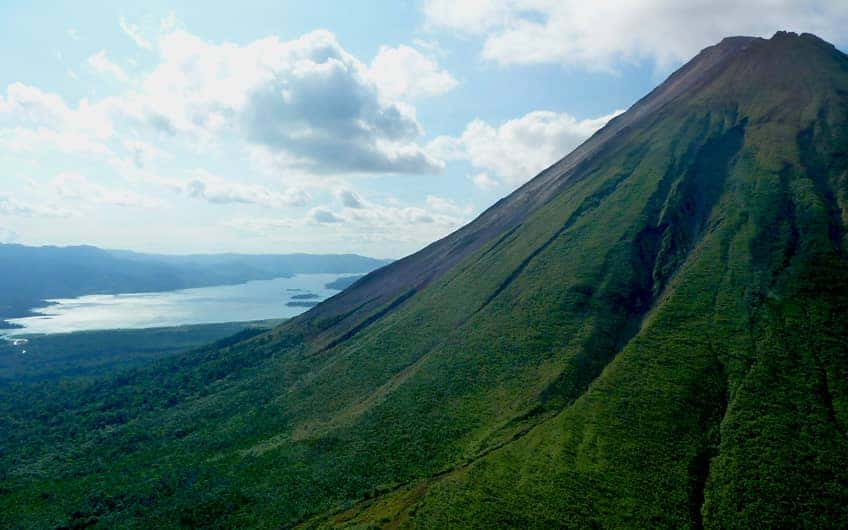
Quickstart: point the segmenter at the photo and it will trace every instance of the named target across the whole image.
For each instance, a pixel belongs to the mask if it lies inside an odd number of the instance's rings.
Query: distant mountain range
[[[35,247],[11,244],[0,244],[0,319],[23,316],[48,298],[65,298],[91,294],[162,291],[176,289],[238,283],[247,281],[288,276],[300,273],[366,273],[387,264],[390,260],[375,259],[352,254],[326,255],[296,254],[270,254],[266,255],[220,254],[174,255],[146,254],[120,250],[107,250],[89,246],[56,247],[52,246]]]

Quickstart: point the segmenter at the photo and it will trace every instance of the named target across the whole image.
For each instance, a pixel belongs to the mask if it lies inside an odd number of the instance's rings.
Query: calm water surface
[[[215,286],[163,292],[84,296],[76,298],[50,300],[51,305],[33,310],[39,315],[8,320],[24,327],[0,332],[10,336],[15,335],[67,332],[87,330],[158,327],[192,324],[258,320],[265,319],[291,317],[306,311],[308,307],[288,306],[287,302],[304,302],[291,297],[311,293],[319,296],[308,301],[320,301],[339,292],[324,285],[347,274],[303,274],[288,278],[253,281],[237,285]]]

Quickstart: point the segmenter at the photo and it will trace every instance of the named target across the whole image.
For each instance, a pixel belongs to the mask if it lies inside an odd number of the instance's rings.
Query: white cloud
[[[446,235],[469,221],[473,213],[473,207],[461,207],[442,197],[428,196],[422,206],[400,205],[394,199],[388,198],[384,204],[368,200],[345,187],[336,193],[342,207],[321,206],[313,208],[303,217],[244,217],[228,220],[225,225],[245,233],[290,243],[319,239],[326,245],[336,245],[335,250],[346,248],[353,242],[360,249],[377,243],[381,248],[393,248],[392,255],[398,256]],[[355,202],[345,203],[345,191],[355,195]]]
[[[94,54],[87,59],[88,65],[96,71],[100,73],[104,73],[112,75],[121,82],[127,82],[129,78],[122,68],[108,59],[105,50],[101,50]]]
[[[55,205],[45,204],[33,204],[22,201],[12,196],[5,194],[0,194],[0,215],[6,215],[16,217],[69,217],[73,214],[68,210]]]
[[[63,154],[76,153],[91,155],[108,155],[111,150],[102,142],[113,133],[112,124],[99,107],[90,105],[84,98],[76,109],[69,108],[60,97],[21,83],[17,82],[8,85],[5,96],[0,93],[0,145],[13,152],[37,152],[44,149],[56,149]]]
[[[414,38],[412,41],[417,48],[424,50],[429,53],[430,56],[437,57],[444,57],[448,55],[448,52],[440,45],[438,41],[430,39]]]
[[[500,186],[499,182],[491,177],[485,172],[481,172],[471,176],[470,179],[477,187],[483,190],[491,190],[496,188]]]
[[[43,155],[51,149],[63,154],[78,154],[92,156],[107,156],[112,153],[107,146],[86,134],[74,131],[58,131],[44,127],[32,128],[14,127],[16,128],[0,129],[0,146],[17,153],[28,152]]]
[[[425,201],[426,205],[434,212],[463,217],[469,216],[472,212],[473,208],[469,206],[463,207],[458,206],[455,202],[440,196],[428,195]]]
[[[733,0],[692,0],[682,3],[676,0],[611,1],[551,0],[427,0],[423,8],[428,25],[463,33],[481,35],[484,40],[482,54],[484,58],[504,64],[554,63],[583,66],[592,69],[612,69],[619,60],[629,61],[649,59],[664,68],[691,57],[701,49],[731,35],[771,36],[778,29],[813,32],[830,41],[844,39],[844,29],[848,23],[848,4],[843,0],[816,0],[810,3],[791,0],[756,0],[745,2]]]
[[[333,213],[340,223],[344,223],[348,234],[379,233],[388,238],[394,237],[404,241],[419,237],[421,244],[430,241],[433,236],[440,237],[459,227],[467,221],[472,212],[470,208],[461,208],[445,198],[428,195],[423,206],[400,205],[390,199],[388,204],[381,204],[356,195],[357,201],[354,205],[343,204],[343,208]],[[420,234],[429,234],[421,238]]]
[[[171,11],[167,16],[161,19],[159,28],[161,32],[168,32],[172,30],[177,27],[178,23],[175,12]]]
[[[143,82],[141,92],[113,102],[112,107],[137,127],[148,127],[171,134],[185,134],[208,139],[235,134],[251,145],[264,150],[285,169],[299,169],[317,173],[416,173],[441,171],[441,164],[427,155],[414,141],[423,133],[410,106],[399,103],[387,103],[369,76],[367,67],[343,49],[328,31],[316,31],[291,41],[281,41],[274,36],[243,45],[209,43],[185,31],[177,30],[159,40],[161,62]]]
[[[445,164],[419,144],[424,133],[407,98],[437,94],[456,81],[433,60],[409,47],[390,48],[372,62],[363,62],[346,51],[328,31],[315,31],[288,42],[272,36],[243,44],[210,42],[179,28],[173,16],[157,28],[137,33],[150,42],[154,65],[144,74],[119,67],[104,49],[92,55],[83,65],[128,83],[111,85],[113,95],[68,102],[58,95],[17,81],[0,92],[0,152],[10,163],[33,171],[39,184],[21,197],[18,188],[6,186],[0,213],[19,216],[54,216],[96,213],[102,205],[156,208],[193,208],[201,201],[217,205],[236,205],[229,210],[247,217],[227,222],[256,232],[291,226],[305,249],[315,249],[329,240],[349,250],[369,248],[351,246],[348,241],[405,241],[416,246],[446,234],[466,220],[466,210],[434,199],[427,204],[402,206],[395,202],[370,201],[351,189],[347,179],[370,174],[427,174],[441,171]],[[409,78],[393,85],[374,76],[397,53],[427,70],[417,86]],[[196,232],[229,211],[197,206]],[[223,167],[221,176],[202,171],[187,171],[192,167]],[[68,232],[85,233],[80,223],[68,223]],[[160,225],[175,211],[163,209],[161,219],[151,221]],[[124,20],[123,29],[136,33],[138,28]],[[402,248],[380,242],[370,248]],[[257,172],[237,167],[242,160]],[[263,248],[258,241],[251,248]]]
[[[344,188],[337,190],[336,195],[344,207],[355,209],[360,209],[365,207],[363,199],[353,190]]]
[[[319,207],[320,208],[313,208],[309,213],[307,218],[316,223],[322,224],[337,223],[342,222],[342,219],[328,209]]]
[[[6,228],[0,226],[0,243],[5,243],[7,244],[12,243],[16,243],[20,238],[19,234],[13,230]]]
[[[174,158],[170,153],[161,149],[150,143],[134,139],[125,139],[120,142],[124,149],[128,154],[133,165],[138,168],[143,168],[149,166],[157,160]]]
[[[141,48],[149,50],[152,49],[152,45],[141,33],[140,29],[137,25],[129,23],[122,15],[119,20],[119,25],[122,31],[129,37]]]
[[[59,124],[63,126],[70,122],[72,112],[64,103],[61,97],[18,82],[8,85],[5,96],[0,95],[0,124],[18,123],[28,125]]]
[[[481,33],[489,29],[506,23],[513,9],[517,10],[519,2],[512,2],[508,0],[426,0],[423,7],[427,22],[433,26],[449,28],[455,31],[466,33]]]
[[[0,128],[4,117],[16,125],[43,126],[61,133],[69,129],[99,137],[178,137],[199,147],[240,140],[254,158],[261,159],[277,173],[302,173],[318,178],[327,174],[436,173],[443,169],[443,163],[429,155],[416,141],[424,133],[415,117],[414,108],[388,94],[372,78],[368,67],[343,49],[329,31],[315,31],[288,42],[272,36],[243,45],[209,42],[182,30],[173,30],[158,39],[159,64],[131,90],[93,102],[83,98],[75,109],[65,104],[61,97],[21,83],[9,84],[6,97],[0,96]],[[102,50],[87,58],[88,66],[127,82],[130,76]],[[424,91],[435,91],[438,81],[429,80]],[[432,73],[437,80],[445,73],[436,69]]]
[[[235,203],[248,204],[254,204],[268,207],[303,206],[311,200],[310,195],[304,190],[297,188],[291,188],[283,192],[272,191],[262,186],[238,183],[232,182],[203,170],[197,170],[186,183],[178,186],[188,196],[216,204],[231,204]]]
[[[73,40],[79,40],[80,38],[78,30],[75,28],[71,27],[66,30],[67,35]]]
[[[383,94],[394,99],[411,99],[439,95],[452,89],[457,85],[457,81],[449,72],[440,68],[437,62],[431,58],[408,46],[402,45],[396,47],[383,46],[371,64],[370,73]]]
[[[81,175],[73,173],[60,173],[51,181],[51,186],[57,195],[67,199],[74,199],[86,203],[129,207],[152,208],[162,207],[163,203],[160,199],[125,189],[118,189],[101,185],[94,182]]]
[[[502,178],[512,186],[525,182],[567,154],[621,111],[592,119],[578,120],[569,114],[546,111],[535,111],[495,127],[482,120],[476,120],[468,124],[460,138],[441,136],[433,140],[428,147],[435,156],[448,160],[452,159],[467,160],[476,168],[490,172]],[[485,172],[474,177],[475,184],[482,187],[493,187],[494,182]]]

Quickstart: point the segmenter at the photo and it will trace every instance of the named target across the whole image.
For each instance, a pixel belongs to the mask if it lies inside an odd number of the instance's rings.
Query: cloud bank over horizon
[[[257,235],[268,238],[270,227],[289,228],[285,241],[301,243],[305,240],[291,232],[308,228],[312,238],[328,238],[320,227],[333,223],[332,244],[340,244],[346,238],[364,238],[364,230],[395,231],[366,239],[401,240],[418,246],[467,222],[469,210],[456,208],[449,214],[429,208],[422,196],[420,206],[387,204],[365,199],[351,189],[357,179],[384,175],[399,179],[443,172],[445,162],[430,155],[418,142],[424,133],[410,101],[437,96],[453,89],[459,83],[432,58],[410,46],[382,47],[369,65],[341,47],[333,33],[318,29],[286,42],[273,35],[244,44],[209,42],[178,26],[176,20],[162,21],[163,32],[150,36],[122,16],[119,27],[139,48],[158,57],[149,72],[133,72],[114,62],[104,48],[89,56],[83,64],[113,86],[115,94],[69,104],[62,96],[22,82],[12,82],[0,96],[0,148],[21,157],[58,155],[69,168],[44,178],[20,177],[13,195],[31,195],[35,202],[67,203],[68,208],[38,207],[9,194],[0,198],[0,215],[34,218],[72,217],[105,205],[129,208],[167,208],[183,198],[218,206],[258,207],[247,216],[243,210],[221,222],[241,238],[253,226]],[[241,157],[244,174],[224,176],[200,163],[193,167],[180,162],[218,152],[235,152]]]
[[[832,42],[841,39],[848,21],[848,3],[840,0],[815,0],[807,3],[790,0],[755,0],[747,2],[728,0],[691,0],[684,3],[673,0],[610,1],[550,0],[426,0],[422,8],[428,26],[482,39],[481,58],[504,65],[552,63],[595,70],[615,70],[621,62],[652,60],[662,70],[693,56],[700,50],[728,36],[745,35],[769,37],[780,28],[813,33]]]

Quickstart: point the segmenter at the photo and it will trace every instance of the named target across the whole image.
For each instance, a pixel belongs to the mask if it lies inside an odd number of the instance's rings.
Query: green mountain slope
[[[4,406],[0,428],[0,525],[13,526],[32,521],[45,525],[277,527],[295,524],[364,527],[667,527],[838,526],[848,519],[848,266],[845,251],[848,181],[848,57],[814,36],[780,33],[771,39],[732,38],[706,50],[578,149],[452,236],[363,278],[346,291],[265,335],[225,347],[203,349],[112,380],[78,385],[58,396],[55,387],[19,388],[49,421],[34,419],[30,408]]]

